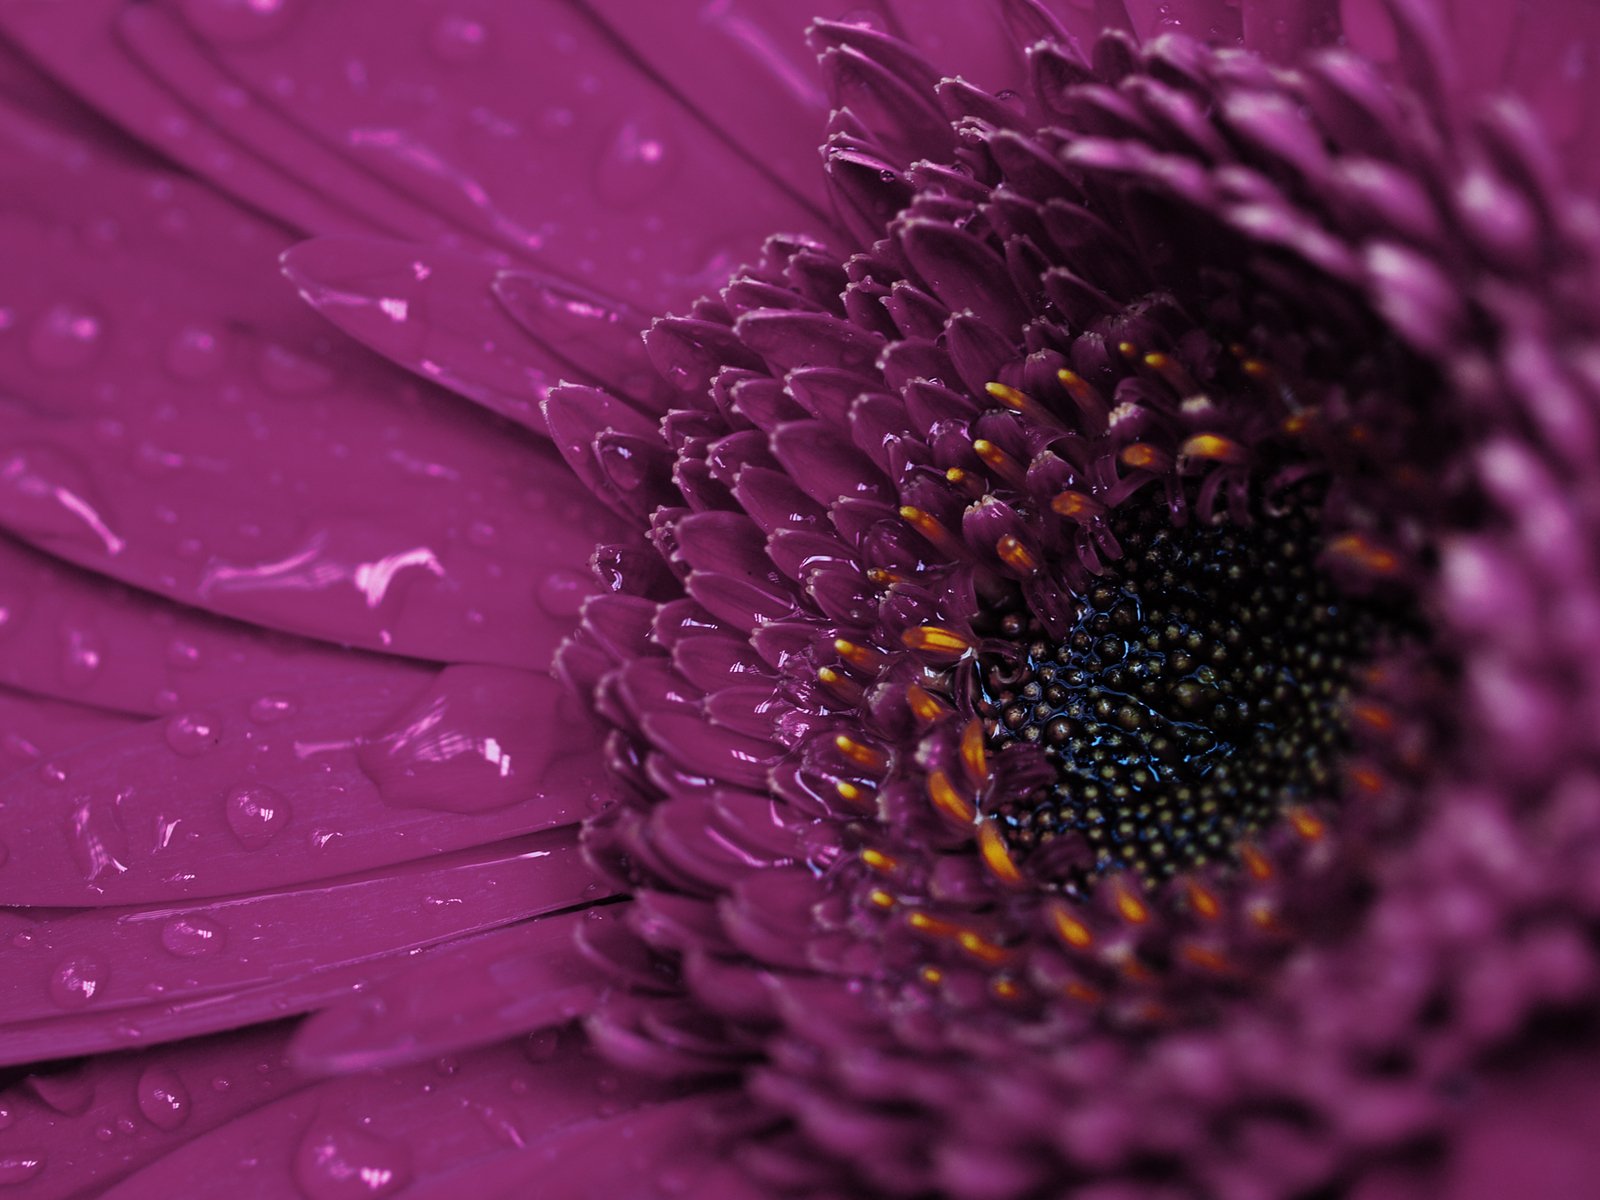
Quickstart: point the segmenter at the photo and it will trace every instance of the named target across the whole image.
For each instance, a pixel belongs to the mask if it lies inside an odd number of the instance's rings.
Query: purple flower
[[[0,300],[0,679],[9,777],[0,796],[0,1060],[16,1066],[0,1105],[0,1184],[19,1194],[461,1195],[1570,1196],[1588,1186],[1600,845],[1597,256],[1589,18],[1582,5],[1460,13],[1429,4],[996,4],[815,22],[787,5],[596,4],[456,12],[198,1],[0,10],[6,281]]]

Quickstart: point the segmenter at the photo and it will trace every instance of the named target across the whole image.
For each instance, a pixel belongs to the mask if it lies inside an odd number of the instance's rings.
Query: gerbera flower
[[[1471,28],[1436,8],[1189,4],[1149,12],[1013,0],[960,14],[887,9],[809,25],[786,5],[395,12],[281,4],[14,5],[0,12],[8,181],[0,461],[8,778],[0,814],[6,920],[0,1181],[29,1196],[211,1190],[312,1196],[652,1193],[1007,1196],[1477,1194],[1506,1159],[1538,1157],[1518,1186],[1566,1196],[1589,1169],[1582,1138],[1519,1126],[1587,1108],[1600,832],[1596,758],[1596,223],[1583,9]]]

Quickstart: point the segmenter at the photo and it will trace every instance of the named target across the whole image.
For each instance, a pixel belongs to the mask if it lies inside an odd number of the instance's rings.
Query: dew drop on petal
[[[149,1067],[142,1073],[136,1085],[136,1100],[141,1113],[153,1124],[163,1131],[171,1132],[183,1125],[188,1117],[192,1106],[191,1097],[179,1076],[168,1067]]]
[[[293,1177],[302,1194],[309,1200],[372,1200],[397,1193],[410,1182],[412,1175],[409,1151],[405,1147],[360,1130],[314,1122],[299,1143],[294,1160]]]
[[[68,627],[62,631],[62,656],[60,660],[61,681],[70,688],[85,688],[97,675],[103,662],[104,650],[100,637],[93,631],[75,627]]]
[[[482,21],[460,14],[442,16],[435,24],[430,37],[430,47],[440,61],[453,65],[467,64],[482,59],[488,44],[488,30]]]
[[[576,616],[585,601],[596,589],[590,576],[571,570],[559,569],[549,573],[540,583],[538,597],[540,606],[549,616],[560,618]]]
[[[36,319],[28,335],[28,351],[35,364],[50,370],[73,370],[86,367],[96,359],[103,345],[105,333],[105,319],[88,306],[77,303],[58,303],[50,307]]]
[[[281,693],[268,693],[257,698],[250,704],[249,715],[251,720],[260,724],[271,724],[293,715],[298,706],[297,701],[291,696]]]
[[[287,0],[186,0],[183,6],[184,14],[191,26],[202,36],[219,45],[245,45],[263,40],[279,33],[292,19],[294,6]]]
[[[57,967],[49,980],[49,993],[52,1000],[63,1009],[79,1009],[85,1007],[104,992],[109,973],[104,965],[91,957],[77,956],[67,960]]]
[[[43,1170],[46,1160],[42,1152],[23,1150],[9,1150],[0,1153],[0,1185],[12,1185],[22,1183],[34,1178]]]
[[[236,839],[247,849],[256,850],[266,846],[289,821],[291,810],[287,800],[275,790],[263,786],[245,785],[231,789],[225,801],[225,818]]]
[[[221,718],[210,712],[197,711],[180,714],[169,719],[164,730],[164,737],[167,744],[174,752],[184,757],[192,758],[201,756],[215,746],[222,738]]]
[[[176,956],[190,958],[206,956],[218,952],[226,942],[226,930],[220,923],[204,913],[189,913],[172,917],[163,924],[160,936],[163,947]]]
[[[177,333],[168,344],[165,355],[165,366],[174,377],[181,380],[198,380],[212,375],[222,367],[225,357],[223,340],[215,330],[202,326],[186,326]]]

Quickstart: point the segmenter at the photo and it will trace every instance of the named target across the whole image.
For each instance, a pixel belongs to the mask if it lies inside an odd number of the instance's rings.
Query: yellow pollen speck
[[[927,986],[936,987],[943,983],[944,975],[940,969],[930,965],[920,967],[918,974],[921,981]]]
[[[958,792],[947,774],[942,771],[933,771],[928,775],[927,787],[930,798],[936,808],[959,823],[968,824],[976,820],[977,814],[973,804]]]
[[[991,981],[991,990],[995,996],[1003,1000],[1013,1000],[1021,996],[1021,988],[1014,980],[1001,976]]]
[[[961,656],[972,648],[972,643],[963,635],[946,627],[927,625],[906,630],[902,635],[902,642],[912,650],[925,651],[943,655]]]
[[[880,771],[889,765],[889,757],[881,751],[844,734],[837,734],[834,739],[834,744],[841,754],[855,764],[869,770]]]
[[[1131,359],[1138,357],[1139,353],[1137,346],[1133,343],[1128,341],[1123,341],[1118,344],[1118,351],[1125,357]]]

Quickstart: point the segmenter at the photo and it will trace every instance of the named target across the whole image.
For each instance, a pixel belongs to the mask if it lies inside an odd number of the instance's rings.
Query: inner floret
[[[1040,881],[1079,891],[1108,870],[1125,869],[1154,884],[1181,871],[1232,860],[1238,846],[1289,807],[1331,800],[1348,734],[1348,705],[1355,680],[1385,622],[1379,605],[1343,594],[1316,563],[1323,540],[1318,505],[1304,499],[1281,512],[1260,514],[1249,525],[1189,523],[1176,528],[1165,504],[1127,505],[1112,518],[1112,529],[1124,553],[1077,598],[1075,619],[1065,636],[1052,638],[1026,609],[1002,614],[977,666],[977,704],[992,752],[1025,742],[1041,749],[1056,769],[1054,781],[1022,794],[997,796],[988,807],[1015,857]]]

